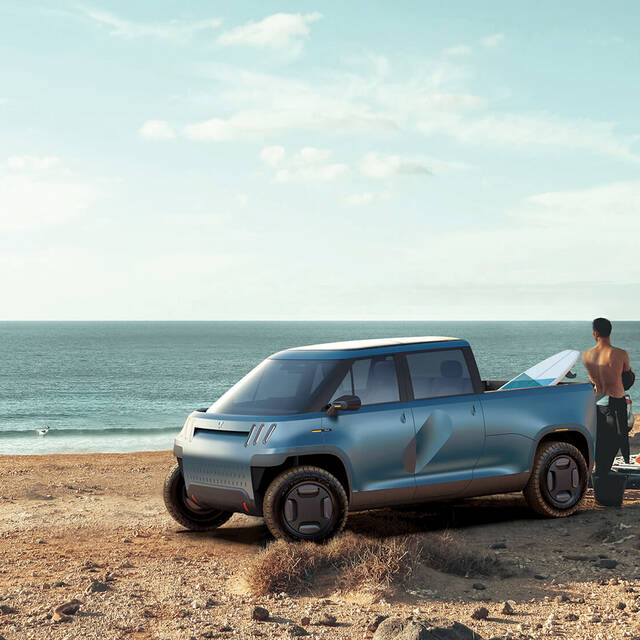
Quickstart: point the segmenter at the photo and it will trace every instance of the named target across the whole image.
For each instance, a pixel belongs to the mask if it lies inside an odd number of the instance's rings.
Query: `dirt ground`
[[[261,519],[237,515],[215,533],[187,533],[166,514],[161,495],[162,481],[174,462],[169,452],[33,456],[0,456],[0,635],[6,640],[51,639],[113,639],[288,638],[304,629],[310,638],[371,638],[368,628],[379,616],[462,622],[484,638],[640,638],[640,491],[628,491],[623,508],[598,508],[589,494],[580,512],[569,519],[545,520],[531,515],[519,494],[470,500],[417,512],[385,510],[349,516],[347,528],[356,534],[369,535],[373,526],[381,537],[404,521],[414,534],[452,529],[466,547],[479,554],[491,553],[515,568],[515,577],[461,577],[426,568],[387,592],[340,592],[328,576],[311,583],[305,595],[279,594],[257,597],[247,591],[245,573],[271,539]],[[270,621],[251,620],[255,604],[269,609]],[[75,614],[54,613],[57,606],[77,599]],[[487,619],[474,620],[470,614],[481,605],[489,611]],[[336,617],[335,625],[318,624],[326,613]],[[502,613],[505,600],[512,600],[513,614]]]

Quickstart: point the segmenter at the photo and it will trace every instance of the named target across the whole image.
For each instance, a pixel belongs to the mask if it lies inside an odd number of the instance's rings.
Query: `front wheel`
[[[343,486],[332,474],[318,467],[308,466],[300,466],[283,472],[272,481],[265,494],[263,504],[263,514],[266,525],[274,537],[290,540],[305,540],[319,542],[326,540],[340,531],[345,525],[348,508],[348,500]]]
[[[163,495],[166,508],[170,514],[179,524],[192,531],[206,531],[216,529],[230,519],[233,513],[213,508],[201,506],[187,494],[183,475],[180,467],[177,463],[167,476],[164,485]]]
[[[573,445],[563,442],[550,441],[541,445],[536,453],[530,478],[523,492],[528,505],[539,514],[549,517],[563,517],[571,515],[577,510],[584,496],[587,487],[588,475],[587,465],[581,452]]]

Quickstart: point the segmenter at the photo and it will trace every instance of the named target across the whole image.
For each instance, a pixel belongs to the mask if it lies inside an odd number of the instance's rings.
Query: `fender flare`
[[[251,468],[260,467],[275,467],[283,465],[287,459],[311,455],[322,455],[335,457],[340,461],[345,470],[348,485],[347,492],[350,501],[353,489],[351,464],[348,457],[338,448],[333,446],[317,445],[318,446],[301,447],[297,447],[289,449],[285,452],[269,453],[258,453],[253,455],[250,460],[250,464]]]

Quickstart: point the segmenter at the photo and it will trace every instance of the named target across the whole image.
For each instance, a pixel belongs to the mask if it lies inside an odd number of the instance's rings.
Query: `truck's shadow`
[[[528,508],[521,494],[517,493],[466,499],[457,501],[429,503],[398,508],[387,508],[349,514],[345,530],[368,537],[385,538],[394,536],[451,530],[461,530],[504,523],[514,525],[529,521],[534,527],[544,523],[551,527],[570,528],[591,517],[623,517],[622,510],[613,508],[604,509],[595,505],[590,491],[583,508],[569,519],[550,520],[542,518]],[[227,524],[215,531],[198,533],[183,530],[180,534],[197,539],[223,540],[235,546],[262,547],[273,540],[262,519],[238,514]],[[640,497],[634,495],[634,503]],[[635,494],[640,492],[626,492]]]
[[[380,509],[350,514],[345,528],[353,533],[382,538],[407,534],[456,529],[523,520],[540,519],[529,510],[520,494],[507,494],[507,495],[468,499],[447,503],[430,503],[399,508]],[[216,539],[239,545],[262,546],[273,540],[261,518],[236,515],[228,524],[213,532],[196,533],[183,531],[183,534],[191,537]]]
[[[404,534],[457,529],[522,520],[540,519],[526,506],[521,495],[517,494],[509,495],[470,499],[451,502],[429,503],[407,507],[371,511],[351,514],[347,523],[347,528],[355,533],[385,537]]]

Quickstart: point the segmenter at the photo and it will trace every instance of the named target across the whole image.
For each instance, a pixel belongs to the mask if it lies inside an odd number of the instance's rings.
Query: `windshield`
[[[242,415],[279,415],[303,413],[320,409],[327,404],[331,390],[327,389],[334,376],[332,374],[343,363],[339,360],[308,360],[266,359],[236,384],[211,406],[208,412]]]

